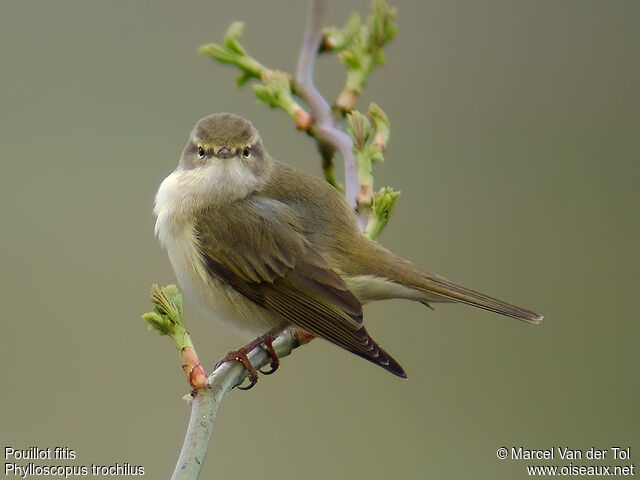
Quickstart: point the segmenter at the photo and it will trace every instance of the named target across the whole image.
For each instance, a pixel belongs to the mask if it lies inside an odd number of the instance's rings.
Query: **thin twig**
[[[170,480],[194,480],[198,478],[208,449],[216,415],[219,407],[229,392],[236,386],[240,385],[247,376],[247,372],[242,364],[235,362],[224,362],[209,377],[210,388],[197,390],[193,395],[190,420],[184,443],[175,470]],[[293,333],[287,330],[276,338],[272,345],[280,359],[288,355],[299,345],[299,338]],[[254,368],[259,369],[267,365],[271,360],[266,350],[259,346],[249,353],[248,357]]]
[[[323,38],[322,27],[322,21],[324,9],[324,0],[310,0],[310,6],[305,37],[298,61],[295,90],[307,103],[311,107],[312,113],[316,120],[321,141],[334,145],[340,152],[343,157],[345,168],[345,197],[351,207],[356,208],[359,190],[359,185],[355,157],[352,149],[353,145],[350,137],[340,129],[338,122],[333,118],[331,108],[329,104],[313,85],[313,67]],[[364,224],[360,226],[364,228]]]
[[[314,86],[313,79],[313,69],[318,50],[323,37],[322,28],[322,20],[324,13],[324,0],[311,0],[310,5],[305,36],[299,57],[296,74],[296,79],[299,83],[299,93],[312,108],[316,119],[321,124],[335,124],[331,116],[331,108],[329,104]]]

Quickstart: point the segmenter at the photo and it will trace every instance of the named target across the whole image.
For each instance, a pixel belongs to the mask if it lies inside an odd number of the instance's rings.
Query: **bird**
[[[368,302],[396,298],[412,300],[430,306],[435,303],[462,303],[534,324],[544,319],[541,315],[459,285],[410,262],[386,249],[381,244],[366,237],[358,226],[356,214],[340,192],[322,179],[275,159],[268,153],[258,132],[250,121],[231,113],[217,113],[200,119],[191,132],[175,170],[162,181],[155,198],[155,232],[167,252],[179,285],[189,298],[207,315],[230,326],[243,336],[255,339],[242,349],[230,352],[220,362],[235,360],[243,363],[249,372],[250,388],[256,383],[258,375],[248,361],[246,354],[258,344],[266,348],[272,358],[270,374],[279,366],[272,344],[276,335],[287,329],[305,338],[322,338],[381,367],[398,377],[407,378],[404,368],[372,338],[364,326],[362,305]]]

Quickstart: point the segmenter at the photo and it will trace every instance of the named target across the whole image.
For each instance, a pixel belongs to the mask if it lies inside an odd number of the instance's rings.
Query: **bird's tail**
[[[409,287],[417,291],[416,299],[428,304],[432,302],[459,302],[507,316],[532,324],[537,324],[542,321],[543,316],[525,308],[519,307],[459,285],[445,278],[427,271],[399,257],[394,257],[393,261],[396,268],[385,269],[393,276],[387,276],[390,280]],[[402,267],[398,268],[399,263]]]
[[[461,286],[441,277],[427,277],[420,289],[426,294],[425,299],[427,302],[450,301],[460,302],[507,316],[533,324],[538,324],[543,320],[543,316],[527,309],[513,305],[503,301]]]

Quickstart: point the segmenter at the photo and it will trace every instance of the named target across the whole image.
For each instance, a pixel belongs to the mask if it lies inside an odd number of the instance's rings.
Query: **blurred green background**
[[[637,305],[640,233],[639,215],[640,3],[634,1],[392,2],[399,7],[399,33],[387,50],[387,66],[373,73],[359,107],[376,100],[392,119],[392,136],[385,164],[375,166],[377,186],[391,185],[404,193],[381,242],[390,249],[452,280],[546,314],[537,328],[464,306],[445,305],[432,312],[417,304],[395,300],[366,307],[368,331],[406,367],[410,378],[405,382],[325,342],[315,341],[285,360],[280,371],[249,392],[233,392],[222,408],[202,478],[254,477],[269,478],[525,478],[525,461],[497,460],[497,447],[553,448],[631,447],[631,464],[640,456]],[[169,478],[183,439],[189,410],[181,398],[188,389],[171,342],[147,331],[139,315],[149,309],[148,286],[175,282],[168,259],[153,236],[152,200],[160,181],[173,170],[192,125],[205,114],[227,110],[252,119],[274,157],[320,175],[314,144],[282,113],[257,104],[250,87],[235,88],[235,70],[195,53],[200,44],[220,41],[231,20],[246,21],[245,47],[265,65],[294,70],[306,18],[306,1],[168,2],[7,1],[0,3],[0,146],[2,341],[1,441],[14,448],[68,446],[76,451],[75,465],[127,463],[144,466],[147,478]],[[197,312],[187,300],[184,312],[202,359],[210,366],[242,340]],[[342,88],[345,71],[335,57],[326,56],[317,61],[316,83],[329,99]],[[328,2],[327,24],[342,25],[351,11],[369,12],[367,1]]]

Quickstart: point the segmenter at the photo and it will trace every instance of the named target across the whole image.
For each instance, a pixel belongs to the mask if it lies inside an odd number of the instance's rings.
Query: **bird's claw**
[[[225,363],[232,361],[242,364],[247,372],[250,383],[247,387],[238,386],[238,389],[247,390],[253,387],[257,382],[258,378],[258,374],[255,368],[251,364],[247,356],[248,352],[246,349],[249,345],[240,349],[240,350],[228,352],[226,356],[219,360],[214,367],[214,371],[216,369]],[[255,346],[251,346],[252,350]]]
[[[271,359],[270,366],[270,370],[266,371],[267,370],[259,369],[260,373],[267,375],[273,374],[278,368],[280,364],[279,358],[273,347],[273,337],[264,340],[264,341],[261,345],[265,348]]]
[[[245,387],[238,385],[237,388],[244,391],[249,390],[255,386],[258,380],[258,375],[256,370],[252,367],[251,366],[251,370],[247,369],[248,373],[249,384]]]
[[[258,381],[258,371],[266,375],[272,374],[278,369],[280,362],[273,346],[273,341],[279,332],[271,332],[256,339],[240,349],[236,351],[229,352],[215,365],[214,370],[221,365],[230,361],[235,361],[241,363],[247,371],[247,377],[250,383],[245,387],[241,386],[237,386],[238,389],[245,390],[251,389]],[[248,354],[257,346],[262,346],[268,353],[271,359],[270,366],[270,370],[256,370],[248,359]]]

